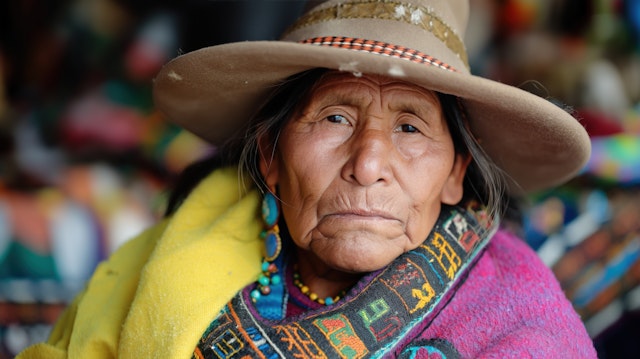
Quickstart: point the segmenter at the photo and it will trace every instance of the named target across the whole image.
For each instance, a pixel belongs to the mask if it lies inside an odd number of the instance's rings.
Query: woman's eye
[[[418,133],[419,131],[417,128],[409,124],[403,124],[398,127],[398,131],[400,132],[411,133]]]
[[[348,122],[346,118],[344,116],[340,115],[330,115],[325,118],[330,122],[340,124],[348,124]]]

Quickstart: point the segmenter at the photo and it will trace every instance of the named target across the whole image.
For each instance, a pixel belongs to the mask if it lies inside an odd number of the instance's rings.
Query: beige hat
[[[289,76],[312,68],[320,67],[361,74],[378,74],[398,78],[437,91],[460,97],[468,112],[471,130],[493,161],[511,177],[510,193],[535,191],[563,183],[575,175],[587,161],[590,154],[590,142],[586,131],[572,116],[547,100],[516,88],[470,74],[463,37],[467,23],[469,8],[468,0],[330,0],[312,9],[304,15],[286,32],[281,41],[258,41],[231,43],[204,48],[180,56],[168,63],[157,76],[154,86],[154,95],[157,108],[177,124],[214,144],[220,144],[235,134],[248,120],[276,83]]]

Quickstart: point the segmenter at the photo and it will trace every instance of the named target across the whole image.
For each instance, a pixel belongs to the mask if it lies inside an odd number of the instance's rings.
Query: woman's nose
[[[345,165],[343,169],[343,177],[349,181],[354,181],[363,186],[369,186],[379,182],[388,182],[392,176],[391,162],[390,162],[393,152],[392,140],[390,134],[378,129],[366,129],[356,135],[352,142],[351,150],[349,160]]]

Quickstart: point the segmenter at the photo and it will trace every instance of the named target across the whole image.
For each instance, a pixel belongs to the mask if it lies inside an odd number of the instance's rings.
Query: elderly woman
[[[215,157],[189,167],[172,198],[167,219],[124,245],[98,269],[85,290],[67,310],[46,342],[27,349],[20,357],[64,358],[159,357],[182,358],[343,358],[394,357],[411,358],[532,357],[595,358],[590,338],[552,275],[525,243],[499,226],[507,197],[560,184],[578,172],[590,153],[587,133],[571,116],[549,102],[512,87],[470,75],[461,35],[465,30],[469,5],[464,0],[348,0],[324,2],[304,15],[279,41],[233,43],[203,49],[178,57],[164,68],[154,84],[158,108],[174,121],[220,147]]]

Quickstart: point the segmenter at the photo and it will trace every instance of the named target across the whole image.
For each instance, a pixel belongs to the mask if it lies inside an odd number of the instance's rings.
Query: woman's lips
[[[360,220],[392,220],[397,221],[398,219],[390,213],[383,211],[359,210],[349,210],[345,211],[340,211],[334,212],[324,216],[325,217],[329,217],[349,219]]]

